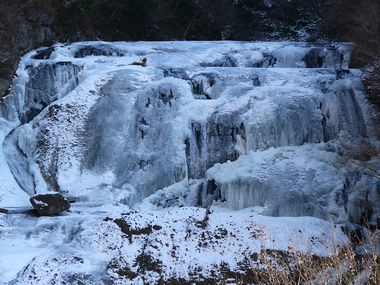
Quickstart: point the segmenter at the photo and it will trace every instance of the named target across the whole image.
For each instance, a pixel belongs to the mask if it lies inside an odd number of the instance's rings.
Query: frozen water
[[[346,219],[344,207],[347,207],[345,199],[346,192],[345,178],[346,174],[343,165],[339,164],[336,153],[326,151],[327,146],[321,145],[308,145],[300,147],[289,147],[273,148],[263,151],[252,152],[245,156],[240,157],[237,161],[215,165],[207,171],[207,178],[215,184],[214,192],[220,199],[225,201],[230,208],[241,209],[254,206],[265,207],[265,214],[273,216],[314,216],[326,219]]]
[[[330,143],[330,149],[342,154],[348,148],[353,155],[360,156],[362,148],[371,147],[367,130],[368,120],[363,113],[366,109],[359,72],[347,69],[351,44],[336,44],[314,45],[299,43],[196,42],[192,43],[95,43],[89,42],[63,46],[58,45],[41,60],[38,51],[28,54],[22,61],[13,90],[2,105],[2,110],[12,110],[13,101],[18,102],[13,116],[4,111],[3,116],[18,123],[30,122],[27,127],[20,127],[7,137],[4,146],[12,172],[22,189],[27,192],[59,191],[75,199],[89,199],[103,183],[97,177],[112,176],[104,184],[125,193],[124,202],[132,205],[159,190],[187,179],[204,179],[206,171],[218,163],[233,161],[254,151],[291,146],[310,144]],[[142,56],[148,57],[148,67],[144,68],[128,65]],[[248,199],[247,203],[252,206],[256,203]],[[228,200],[234,199],[231,191]],[[281,210],[271,213],[281,215]],[[303,210],[296,215],[304,215]]]
[[[187,269],[196,258],[195,266],[202,266],[207,274],[220,265],[225,255],[223,248],[233,246],[237,251],[226,259],[230,270],[240,270],[237,265],[244,259],[243,248],[238,245],[237,238],[250,236],[244,223],[251,217],[277,239],[272,248],[287,250],[293,241],[292,236],[283,236],[284,231],[306,229],[297,244],[300,250],[314,252],[317,247],[307,248],[309,234],[321,237],[329,231],[330,223],[302,216],[311,216],[327,220],[361,222],[369,214],[371,223],[376,223],[380,211],[374,202],[379,196],[379,183],[357,165],[377,152],[370,110],[362,84],[360,71],[348,69],[352,45],[347,43],[330,44],[243,42],[142,42],[128,43],[82,42],[33,51],[22,58],[11,92],[0,104],[0,183],[0,207],[28,206],[29,194],[59,191],[73,203],[72,211],[56,218],[36,218],[20,215],[0,216],[0,231],[13,237],[22,233],[14,248],[21,248],[26,239],[32,250],[13,267],[0,263],[0,277],[23,285],[35,277],[41,284],[77,280],[94,283],[97,275],[105,282],[118,280],[118,268],[128,268],[128,275],[135,276],[138,271],[136,260],[146,252],[163,268],[165,277],[176,276],[189,280],[190,276],[179,270],[179,260],[184,260]],[[218,248],[205,246],[206,250],[197,249],[201,234],[215,236],[220,231],[238,232],[230,241],[226,237]],[[130,212],[133,228],[149,232],[148,236],[133,237],[131,243],[119,234],[124,212]],[[156,251],[170,234],[175,235],[168,247],[177,247],[184,234],[193,249],[186,257],[183,250],[174,250],[175,257],[170,257],[169,250]],[[205,210],[193,206],[210,207],[214,209],[208,230],[195,229],[190,220],[195,218],[201,221]],[[158,279],[156,270],[132,277],[136,283]],[[257,252],[258,240],[246,240],[251,252]],[[147,67],[129,65],[143,57],[148,59]],[[324,243],[319,255],[327,254],[330,249]],[[4,255],[15,258],[15,250],[10,248]],[[152,230],[154,225],[161,227],[162,231]],[[339,243],[345,243],[339,231]],[[44,245],[52,240],[51,248]],[[95,253],[100,245],[101,253]]]

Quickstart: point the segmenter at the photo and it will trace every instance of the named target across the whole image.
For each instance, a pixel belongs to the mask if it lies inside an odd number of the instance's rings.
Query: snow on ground
[[[257,215],[249,209],[233,211],[217,207],[211,209],[208,219],[205,219],[205,209],[187,207],[183,208],[170,208],[158,211],[138,212],[132,211],[125,206],[105,205],[98,207],[89,207],[73,204],[71,211],[59,217],[43,217],[45,218],[0,215],[0,229],[2,250],[1,273],[2,284],[15,279],[14,284],[48,284],[69,282],[73,280],[91,284],[101,284],[107,280],[119,284],[154,284],[160,280],[167,280],[171,278],[190,280],[217,278],[219,269],[224,266],[234,272],[243,272],[249,268],[258,268],[259,262],[253,257],[264,247],[269,250],[288,251],[297,251],[324,256],[329,256],[346,243],[346,238],[339,228],[335,228],[328,222],[309,217],[297,218],[276,218]],[[144,265],[142,258],[151,265]]]

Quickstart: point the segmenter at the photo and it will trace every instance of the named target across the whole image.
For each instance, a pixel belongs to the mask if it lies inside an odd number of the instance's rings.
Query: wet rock
[[[47,216],[56,215],[60,213],[61,212],[68,210],[70,208],[70,204],[66,199],[65,197],[58,193],[53,193],[55,194],[41,194],[35,195],[30,198],[30,201],[32,205],[36,210],[40,216]]]
[[[0,208],[0,213],[2,213],[7,214],[8,212],[8,210],[3,208]]]
[[[307,68],[320,68],[322,67],[324,62],[324,58],[323,51],[320,50],[322,49],[316,48],[312,48],[305,56],[303,59]]]
[[[228,54],[214,61],[210,62],[204,62],[200,64],[200,66],[205,67],[237,67],[238,65],[237,60],[232,56]]]
[[[168,69],[163,69],[163,73],[164,77],[172,77],[181,79],[186,80],[190,80],[190,78],[189,76],[184,69],[176,68],[166,68]]]
[[[32,58],[36,59],[39,59],[44,60],[49,59],[51,55],[54,50],[54,47],[51,47],[47,48],[41,49],[37,51],[35,56]]]
[[[84,46],[79,49],[75,54],[74,57],[77,58],[83,58],[89,56],[124,56],[125,54],[123,51],[108,45],[100,45],[96,46]]]
[[[29,122],[40,113],[43,109],[56,100],[65,96],[75,88],[79,83],[79,72],[81,71],[81,67],[70,62],[58,62],[54,63],[48,62],[39,65],[35,68],[31,66],[27,68],[29,79],[21,96],[14,96],[7,100],[14,100],[14,102],[8,102],[7,105],[12,104],[19,107],[19,118],[22,123],[26,123]]]

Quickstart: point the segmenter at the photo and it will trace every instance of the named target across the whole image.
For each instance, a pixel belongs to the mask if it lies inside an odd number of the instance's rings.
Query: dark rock
[[[4,213],[7,214],[8,212],[8,210],[3,208],[0,208],[0,213]]]
[[[12,207],[10,208],[0,208],[0,213],[7,214],[16,214],[27,215],[34,216],[36,215],[36,211],[34,209],[26,207]]]
[[[343,224],[341,227],[342,230],[349,240],[351,244],[355,245],[362,244],[364,241],[364,234],[363,227],[359,225],[353,224]]]
[[[367,66],[364,70],[363,79],[366,90],[369,97],[370,102],[374,105],[377,111],[380,111],[380,61],[378,61],[374,63]],[[375,118],[377,121],[377,125],[380,118],[376,117]],[[380,132],[378,129],[378,136],[380,136]]]
[[[148,253],[143,252],[138,256],[136,258],[136,263],[140,268],[140,270],[147,271],[155,272],[161,275],[162,273],[162,263],[160,260],[156,259]]]
[[[135,229],[132,228],[130,224],[129,224],[123,219],[116,219],[112,221],[115,223],[116,223],[123,233],[127,235],[131,243],[133,235],[150,235],[153,231],[154,230],[161,230],[162,228],[161,226],[157,225],[148,225],[148,226]],[[105,221],[107,221],[106,218]]]
[[[277,58],[275,57],[271,54],[264,53],[263,56],[264,56],[264,60],[262,61],[261,65],[257,66],[258,67],[274,67],[274,66],[277,62]]]
[[[35,195],[30,198],[30,201],[32,205],[36,210],[40,216],[47,216],[56,215],[60,213],[61,212],[68,210],[70,208],[70,204],[66,199],[65,197],[58,193],[54,193],[50,194],[41,194]]]
[[[303,59],[307,68],[320,68],[323,66],[324,58],[324,57],[321,50],[318,48],[313,48],[307,53]]]
[[[260,86],[261,84],[259,77],[256,75],[252,78],[252,82],[253,86]]]
[[[170,77],[177,78],[185,80],[190,80],[190,78],[186,71],[184,69],[176,68],[171,68],[165,69],[164,67],[163,72],[164,77]]]
[[[237,67],[238,65],[237,60],[230,55],[228,54],[212,62],[204,62],[200,64],[200,66],[205,67]]]
[[[78,75],[82,68],[70,62],[58,62],[54,63],[48,62],[39,65],[37,68],[31,68],[28,70],[29,80],[26,86],[24,106],[23,109],[19,110],[20,118],[19,118],[22,123],[26,123],[31,121],[36,116],[40,113],[42,109],[49,105],[50,103],[67,94],[75,88],[79,83]],[[60,77],[63,77],[63,80],[59,80]]]
[[[36,59],[39,59],[44,60],[49,59],[51,55],[54,50],[54,47],[48,47],[50,48],[45,48],[37,51],[35,56],[32,58]]]
[[[89,56],[124,56],[125,54],[123,51],[113,47],[109,45],[98,45],[96,46],[84,46],[79,49],[75,54],[74,57],[77,58],[83,58]]]

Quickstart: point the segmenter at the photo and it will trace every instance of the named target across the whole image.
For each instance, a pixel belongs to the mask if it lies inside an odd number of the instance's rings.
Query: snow
[[[140,269],[135,259],[143,253],[158,261],[164,274],[160,276],[154,270],[128,281],[114,272],[108,272],[108,277],[116,283],[128,284],[155,283],[161,277],[168,278],[175,276],[189,279],[189,273],[194,272],[201,265],[203,277],[213,276],[212,271],[225,262],[231,270],[239,270],[244,258],[259,252],[263,246],[268,249],[287,251],[291,248],[307,253],[325,256],[333,255],[335,250],[346,243],[346,238],[339,228],[335,229],[329,222],[310,217],[296,218],[276,218],[257,215],[249,209],[241,211],[233,211],[217,207],[211,209],[208,224],[205,228],[198,226],[205,216],[205,209],[193,208],[170,208],[158,211],[140,212],[131,211],[126,208],[109,205],[96,208],[73,204],[71,212],[63,216],[50,218],[23,218],[21,225],[18,218],[12,218],[10,227],[13,233],[2,238],[2,244],[10,245],[5,249],[1,266],[3,272],[1,276],[4,283],[14,279],[16,284],[49,284],[56,282],[68,281],[67,276],[75,274],[82,276],[89,275],[89,279],[79,277],[79,280],[95,283],[106,277],[104,270],[113,271],[109,265],[112,261],[121,259],[134,273]],[[127,223],[131,229],[142,229],[148,226],[155,226],[150,234],[123,234],[116,222],[118,218]],[[253,258],[247,266],[259,266]],[[16,259],[23,249],[28,252]],[[16,278],[16,273],[22,270],[24,272]],[[0,227],[1,234],[7,230]]]
[[[352,155],[359,157],[367,147],[376,149],[378,144],[369,114],[372,110],[365,98],[360,71],[348,69],[352,43],[319,44],[284,42],[221,42],[82,42],[70,44],[56,44],[50,58],[45,60],[34,59],[38,49],[22,57],[10,95],[0,105],[0,207],[29,207],[29,195],[57,191],[63,194],[72,204],[70,211],[55,217],[34,217],[24,214],[0,215],[0,250],[5,258],[0,263],[0,280],[6,284],[47,284],[80,281],[85,283],[143,284],[173,277],[191,280],[190,272],[201,278],[217,278],[224,264],[234,273],[261,265],[250,257],[263,247],[288,252],[293,250],[323,256],[335,254],[336,246],[344,246],[347,240],[335,222],[359,220],[364,210],[355,206],[355,201],[360,198],[355,190],[361,185],[374,182],[369,176],[358,177],[357,172],[342,155],[349,142]],[[148,57],[147,67],[129,65],[143,57]],[[138,262],[146,257],[154,263],[148,271]],[[376,183],[364,196],[376,197]],[[212,211],[205,226],[204,219],[210,205]],[[126,275],[118,274],[127,268]]]

